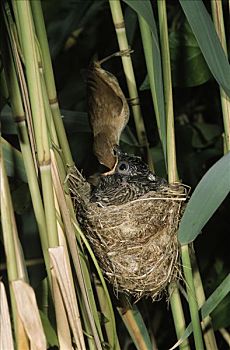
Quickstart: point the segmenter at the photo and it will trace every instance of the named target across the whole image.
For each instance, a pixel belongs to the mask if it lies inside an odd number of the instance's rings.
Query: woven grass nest
[[[176,232],[187,195],[186,187],[180,184],[166,185],[159,191],[151,191],[137,199],[133,200],[121,205],[101,206],[90,202],[90,186],[78,170],[74,168],[70,172],[68,177],[70,189],[74,201],[77,218],[89,241],[106,279],[112,284],[116,293],[125,292],[139,299],[144,296],[149,296],[154,300],[159,299],[170,282],[178,279],[180,275],[179,248]]]

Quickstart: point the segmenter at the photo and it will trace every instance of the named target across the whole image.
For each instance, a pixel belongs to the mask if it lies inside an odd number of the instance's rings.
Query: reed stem
[[[167,156],[168,178],[169,183],[174,183],[178,181],[178,176],[176,160],[175,132],[174,123],[173,100],[172,94],[172,90],[171,69],[169,48],[168,33],[167,15],[166,10],[166,4],[165,0],[161,0],[163,1],[157,2],[158,8],[159,26],[161,47],[162,61],[163,74],[164,86],[165,104],[166,118],[167,140]],[[180,296],[177,285],[174,283],[169,286],[170,302],[176,333],[179,340],[185,330],[185,320],[182,306]],[[189,344],[187,339],[180,345],[180,349],[190,349]]]
[[[71,153],[68,141],[64,127],[58,103],[53,71],[46,31],[42,9],[40,0],[36,0],[31,2],[31,7],[33,15],[34,23],[36,31],[42,54],[43,64],[43,72],[47,89],[47,92],[52,113],[55,125],[58,138],[62,151],[64,159],[64,164],[70,166],[74,165],[73,159]]]
[[[129,96],[131,101],[131,105],[133,113],[136,128],[137,136],[139,142],[141,146],[148,148],[148,144],[145,127],[141,111],[140,106],[137,88],[135,78],[132,62],[130,54],[125,54],[121,56],[125,75],[129,92]],[[109,0],[110,7],[113,20],[117,36],[120,51],[125,53],[129,51],[129,47],[126,34],[124,19],[121,6],[120,0]]]
[[[199,350],[204,350],[202,335],[198,310],[198,305],[197,303],[195,290],[193,278],[192,269],[189,255],[189,251],[188,245],[185,245],[181,247],[182,255],[182,260],[183,268],[187,286],[188,303],[189,303],[190,314],[193,327],[193,331],[196,349]]]
[[[41,173],[41,177],[43,197],[47,227],[49,245],[50,243],[52,247],[58,245],[58,239],[55,207],[54,202],[54,197],[52,185],[50,161],[50,149],[46,119],[42,93],[39,69],[37,57],[35,37],[33,29],[33,21],[29,2],[23,1],[18,1],[16,4],[19,22],[22,38],[22,42],[28,85],[28,89],[30,98],[35,136],[37,151],[37,158]]]
[[[5,169],[4,158],[2,157],[2,153],[0,153],[0,164],[1,186],[1,219],[3,239],[4,246],[6,258],[7,270],[8,277],[10,289],[11,306],[12,310],[14,327],[16,338],[17,344],[19,340],[18,337],[18,315],[16,307],[14,295],[11,282],[18,278],[18,273],[16,253],[15,243],[14,239],[12,217],[11,213],[12,207],[12,203],[7,175]]]
[[[216,0],[211,0],[211,2],[212,14],[215,27],[221,43],[224,50],[226,54],[226,56],[228,56],[225,31],[224,22],[222,3],[222,1]],[[222,107],[223,118],[225,137],[225,149],[230,152],[230,98],[220,86],[221,105]]]
[[[165,133],[165,130],[162,130],[162,126],[160,120],[165,117],[163,111],[161,110],[156,91],[156,85],[160,83],[155,75],[154,68],[153,46],[152,41],[153,40],[152,36],[151,31],[148,24],[142,16],[138,16],[140,29],[145,58],[151,93],[155,112],[158,131],[164,153],[165,159],[165,163],[167,162],[167,158],[166,141],[165,143],[166,135],[164,139],[162,134]],[[164,98],[162,95],[162,101]]]
[[[165,103],[166,119],[167,127],[167,155],[168,177],[169,183],[174,183],[178,181],[178,176],[176,158],[175,134],[174,121],[173,103],[172,88],[171,69],[169,48],[168,31],[167,17],[166,8],[166,4],[165,0],[157,1],[158,8],[159,26],[161,46],[162,61],[163,71],[164,89]]]
[[[46,223],[43,205],[39,187],[36,169],[35,167],[27,129],[21,95],[18,83],[12,55],[13,54],[9,53],[8,58],[8,63],[6,73],[9,93],[10,95],[12,111],[17,127],[18,137],[23,159],[29,187],[34,211],[35,216],[39,231],[43,254],[48,275],[49,277],[49,268],[48,245]]]

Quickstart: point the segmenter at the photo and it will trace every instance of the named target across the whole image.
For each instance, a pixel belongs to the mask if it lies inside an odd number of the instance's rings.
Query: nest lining
[[[151,296],[154,300],[159,298],[167,286],[170,282],[177,279],[180,273],[179,262],[179,247],[176,234],[183,204],[183,202],[186,198],[186,191],[185,187],[181,185],[174,186],[166,186],[159,192],[152,191],[130,202],[120,205],[102,206],[98,203],[91,203],[89,200],[89,190],[87,189],[87,183],[79,172],[75,169],[74,173],[70,174],[69,178],[70,182],[70,188],[75,204],[77,217],[81,226],[84,230],[96,256],[97,256],[100,266],[105,276],[113,286],[116,292],[122,291],[133,295],[137,298],[144,296]]]

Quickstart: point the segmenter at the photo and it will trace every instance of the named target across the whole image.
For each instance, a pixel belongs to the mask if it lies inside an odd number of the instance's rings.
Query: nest
[[[69,185],[74,201],[78,220],[85,233],[98,260],[105,277],[113,286],[116,292],[125,292],[139,298],[143,296],[149,296],[154,300],[158,299],[171,281],[175,281],[180,276],[179,249],[176,232],[187,195],[186,187],[180,184],[166,185],[158,192],[152,191],[134,200],[124,204],[107,206],[103,207],[89,201],[90,186],[75,167],[69,175]]]

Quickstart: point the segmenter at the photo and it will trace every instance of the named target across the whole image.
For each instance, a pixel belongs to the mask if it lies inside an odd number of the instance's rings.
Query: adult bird
[[[93,149],[94,147],[94,152],[99,162],[111,170],[115,166],[117,159],[116,155],[114,153],[114,148],[119,145],[120,136],[129,119],[129,109],[128,104],[124,95],[115,76],[103,69],[101,67],[99,62],[93,62],[89,68],[87,76],[87,88],[88,106],[89,120],[93,132],[94,142]]]
[[[108,175],[101,175],[99,183],[92,192],[90,202],[96,202],[102,206],[118,205],[123,204],[136,199],[145,194],[151,191],[158,191],[167,184],[166,180],[157,176],[149,170],[148,166],[142,161],[140,157],[129,155],[118,150],[117,153],[118,160],[114,172]]]

